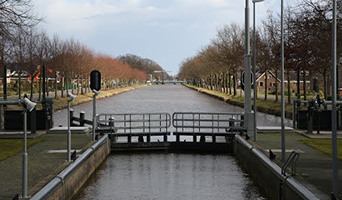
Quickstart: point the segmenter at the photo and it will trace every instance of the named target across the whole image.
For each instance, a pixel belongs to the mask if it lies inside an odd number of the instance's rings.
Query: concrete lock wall
[[[111,153],[110,142],[106,134],[105,138],[102,138],[95,144],[86,151],[76,160],[71,164],[51,181],[43,188],[32,197],[31,200],[41,199],[54,200],[64,200],[73,199],[76,194],[78,193],[81,188],[95,171],[107,157]]]
[[[261,185],[265,192],[270,198],[275,200],[282,199],[295,200],[308,199],[312,200],[318,198],[309,191],[292,177],[286,177],[281,174],[281,168],[274,163],[266,156],[258,150],[245,141],[242,137],[236,135],[234,141],[234,153],[236,157],[239,161],[244,167],[251,176]],[[281,183],[283,183],[283,187],[281,187]]]

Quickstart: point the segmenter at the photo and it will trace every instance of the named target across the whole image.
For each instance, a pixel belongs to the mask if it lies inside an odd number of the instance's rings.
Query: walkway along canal
[[[121,154],[113,152],[97,173],[91,180],[86,188],[80,192],[79,199],[193,199],[266,199],[261,194],[252,180],[240,169],[238,164],[232,156],[224,155],[174,154],[169,153],[163,154],[156,153],[150,154]],[[232,112],[241,112],[242,108],[232,106],[218,100],[196,92],[180,85],[155,85],[136,90],[98,101],[98,113],[146,113],[165,112],[171,114],[175,112],[209,112],[213,113]],[[265,114],[259,113],[259,120],[261,125],[279,125],[280,119],[277,117]],[[76,113],[85,110],[87,119],[91,119],[91,102],[74,107]],[[66,110],[55,112],[55,124],[66,124],[65,120]],[[290,121],[286,121],[287,125],[290,125]]]

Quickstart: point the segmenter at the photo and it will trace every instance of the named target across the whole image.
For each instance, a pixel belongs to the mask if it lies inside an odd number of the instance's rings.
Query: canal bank
[[[105,135],[83,153],[67,167],[61,172],[39,191],[30,199],[33,200],[39,200],[43,199],[50,200],[66,200],[73,199],[74,197],[88,180],[99,166],[104,162],[111,151],[110,147],[111,145],[107,135]]]
[[[187,84],[182,84],[185,86],[189,88],[199,92],[213,97],[221,100],[232,105],[238,106],[243,108],[244,106],[243,96],[239,96],[237,95],[235,96],[224,93],[217,91],[210,90],[203,88],[202,88]],[[258,104],[257,111],[268,114],[278,116],[280,116],[281,112],[280,102],[277,102],[268,100],[264,100],[258,99]],[[284,116],[288,119],[292,119],[292,105],[290,104],[286,104],[285,107],[286,111]]]

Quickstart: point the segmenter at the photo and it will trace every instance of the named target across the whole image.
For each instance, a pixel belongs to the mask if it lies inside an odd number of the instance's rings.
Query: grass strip
[[[202,88],[187,84],[184,85],[188,87],[198,91],[218,98],[228,103],[238,106],[243,107],[244,103],[244,97],[239,95],[240,94],[234,95],[229,95],[229,94],[217,91],[210,90]],[[257,99],[257,110],[260,112],[266,113],[274,115],[280,116],[281,112],[281,102],[272,100]],[[285,103],[285,114],[286,118],[292,118],[292,107],[293,105]]]
[[[310,139],[308,140],[302,140],[303,143],[313,148],[326,154],[331,156],[332,154],[332,144],[331,139]],[[338,158],[338,159],[342,160],[342,140],[337,140]]]
[[[0,161],[2,161],[21,152],[23,152],[23,139],[1,139],[0,142]],[[41,139],[37,138],[33,139],[28,139],[27,143],[28,147],[30,147],[42,141]]]

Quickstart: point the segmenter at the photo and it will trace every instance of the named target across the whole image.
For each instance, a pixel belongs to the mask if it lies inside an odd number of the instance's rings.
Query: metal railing
[[[172,117],[173,121],[173,125],[176,129],[176,132],[191,133],[225,133],[231,131],[243,130],[243,113],[219,113],[183,112],[175,112]]]
[[[32,197],[29,199],[34,200],[42,200],[47,199],[51,196],[54,191],[60,187],[63,187],[65,180],[73,173],[75,173],[75,170],[85,162],[88,158],[92,156],[97,149],[100,148],[103,143],[107,142],[108,138],[108,136],[106,135],[103,137],[84,152],[77,159],[61,172],[53,179]],[[67,190],[64,188],[62,188],[62,190]],[[66,198],[65,195],[64,198]]]
[[[149,142],[152,135],[164,135],[164,140],[166,140],[166,135],[170,135],[169,129],[171,125],[171,118],[170,114],[166,113],[131,113],[127,114],[101,114],[97,115],[97,129],[101,131],[108,131],[112,129],[116,130],[112,133],[116,136],[128,136],[128,142],[131,142],[131,136],[147,136],[147,142]]]
[[[296,173],[296,163],[300,155],[298,152],[294,151],[292,151],[290,155],[283,165],[281,170],[281,174],[284,176],[286,176],[286,169],[291,163],[291,173],[290,175],[294,176]]]
[[[179,141],[179,135],[192,135],[195,143],[196,141],[196,136],[212,136],[214,142],[216,141],[215,136],[226,136],[243,130],[243,113],[215,113],[193,112],[175,112],[172,117],[173,127],[176,129],[174,133],[176,136],[176,140]]]

